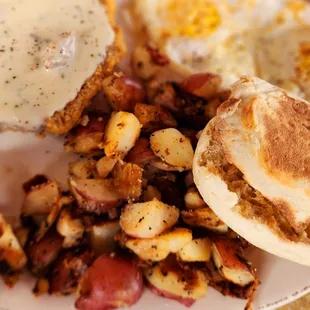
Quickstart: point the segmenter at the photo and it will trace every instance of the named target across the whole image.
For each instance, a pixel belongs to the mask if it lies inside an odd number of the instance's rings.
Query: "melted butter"
[[[42,126],[46,118],[52,116],[55,111],[63,109],[67,103],[74,99],[85,81],[89,77],[95,72],[97,67],[105,58],[108,46],[114,42],[114,32],[108,21],[104,5],[97,0],[0,0],[0,127],[23,128],[30,130],[36,130]]]

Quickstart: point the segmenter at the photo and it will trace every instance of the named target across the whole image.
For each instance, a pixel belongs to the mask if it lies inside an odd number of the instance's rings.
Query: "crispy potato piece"
[[[179,171],[190,170],[192,167],[194,152],[190,140],[183,135],[177,130],[173,128],[168,129],[160,130],[153,133],[150,138],[151,147],[154,153],[164,161],[170,165],[174,166]]]
[[[208,207],[186,211],[182,211],[182,218],[184,222],[190,226],[197,227],[203,227],[213,231],[221,233],[225,233],[228,232],[228,226],[218,218],[212,210],[211,208]]]
[[[211,242],[207,237],[203,238],[194,239],[183,247],[177,252],[177,256],[179,260],[186,262],[206,262],[210,260],[211,256]]]
[[[135,105],[134,112],[135,115],[138,119],[142,126],[142,131],[150,133],[156,130],[167,128],[173,128],[177,127],[177,123],[175,119],[170,112],[159,106],[150,105],[146,104],[139,103]]]
[[[130,150],[125,159],[126,161],[137,165],[143,167],[158,158],[153,152],[150,147],[150,143],[148,139],[144,138],[139,138],[133,148]]]
[[[27,262],[27,258],[17,238],[14,234],[11,227],[5,220],[2,214],[0,212],[0,263],[1,265],[0,270],[0,274],[9,273],[13,271],[18,271],[24,268]]]
[[[104,79],[102,83],[103,90],[111,107],[112,107],[114,111],[121,111],[132,112],[134,109],[136,103],[145,101],[145,93],[142,85],[137,81],[122,75],[114,74]]]
[[[96,161],[90,158],[83,158],[69,164],[69,175],[75,178],[79,178],[84,179],[96,177]]]
[[[98,222],[93,225],[88,233],[92,249],[96,255],[100,255],[104,253],[109,253],[113,251],[115,247],[116,243],[115,238],[116,234],[121,231],[119,220],[115,220],[113,221],[102,221]]]
[[[208,285],[203,273],[203,272],[192,268],[182,269],[173,259],[172,263],[169,259],[166,260],[153,266],[144,270],[144,275],[148,283],[148,286],[152,292],[159,296],[172,299],[188,307],[189,307],[197,300],[205,296],[207,292]]]
[[[175,253],[179,251],[183,247],[192,240],[192,234],[190,230],[183,228],[178,228],[151,239],[130,239],[126,241],[125,246],[131,250],[141,259],[147,261],[154,261],[154,262],[163,260],[171,253]]]
[[[106,255],[101,255],[87,271],[80,282],[79,289],[79,296],[75,305],[78,310],[106,310],[121,307],[128,307],[136,303],[141,297],[143,290],[143,276],[140,270],[132,261],[117,257],[113,257]]]
[[[214,262],[216,266],[220,272],[227,280],[232,282],[240,286],[245,286],[255,281],[255,277],[251,268],[250,267],[248,262],[242,257],[243,251],[237,244],[234,240],[225,238],[216,238],[212,240],[212,254]]]
[[[30,265],[29,269],[34,275],[38,276],[42,276],[47,272],[48,268],[57,258],[60,251],[62,247],[63,241],[63,237],[58,234],[54,228],[52,228],[46,233],[40,241],[29,243],[26,248],[26,252]]]
[[[80,179],[70,178],[69,183],[72,193],[77,201],[80,208],[88,212],[92,212],[98,214],[102,214],[118,206],[118,205],[123,198],[120,194],[114,187],[112,180],[106,179],[107,180],[97,179]]]
[[[65,151],[86,154],[88,154],[96,152],[100,152],[100,146],[103,138],[104,130],[106,126],[107,122],[107,115],[97,117],[94,116],[89,116],[89,120],[86,125],[79,125],[72,130],[67,137],[64,145]]]
[[[215,289],[225,296],[230,296],[234,298],[244,299],[248,299],[247,305],[246,305],[245,309],[249,310],[253,301],[257,288],[260,283],[257,279],[248,285],[244,286],[237,285],[234,283],[225,279],[218,269],[216,267],[212,261],[206,263],[206,270],[205,275],[208,281],[209,286]]]
[[[209,73],[197,73],[199,74],[194,74],[190,76],[179,85],[183,88],[183,89],[189,93],[194,95],[205,99],[209,99],[215,96],[218,92],[222,83],[222,80],[220,75]]]
[[[155,186],[149,185],[148,185],[144,193],[144,200],[145,202],[152,201],[152,200],[157,199],[159,201],[161,201],[161,194]]]
[[[57,182],[50,180],[48,180],[45,182],[35,186],[31,186],[31,188],[27,192],[23,202],[21,213],[22,217],[26,217],[34,215],[47,215],[50,211],[52,207],[60,198],[60,191]]]
[[[154,62],[151,54],[149,50],[146,45],[140,45],[135,48],[132,54],[132,64],[134,71],[140,79],[147,80],[156,76],[156,74],[160,71],[161,67],[161,65],[159,65],[155,62]]]
[[[124,157],[128,152],[135,144],[136,140],[140,137],[141,125],[139,121],[134,114],[126,112],[115,112],[110,118],[105,130],[104,147],[105,154],[108,156],[119,155]]]
[[[72,293],[74,293],[77,289],[80,278],[82,277],[94,260],[94,255],[91,251],[87,250],[82,250],[78,249],[73,251],[68,252],[58,258],[53,268],[49,281],[50,282],[49,293],[59,295],[59,294],[66,295]]]
[[[33,294],[37,297],[47,294],[49,291],[49,283],[48,279],[44,278],[39,278],[36,282],[34,287],[33,290]]]
[[[75,217],[73,213],[70,209],[71,208],[63,208],[65,209],[61,210],[59,218],[56,225],[58,233],[64,237],[63,247],[68,248],[73,247],[79,244],[83,236],[84,232],[84,227],[82,219],[80,218]]]
[[[137,165],[120,161],[116,163],[116,164],[112,172],[112,183],[115,188],[120,192],[121,196],[127,199],[137,200],[141,196],[142,192],[142,175],[143,169]]]
[[[39,242],[56,221],[58,217],[60,212],[64,206],[72,204],[74,200],[72,196],[65,196],[61,198],[60,199],[60,200],[54,204],[50,212],[46,218],[45,218],[41,224],[39,229],[35,234],[35,240]]]
[[[185,204],[187,209],[196,209],[208,207],[204,201],[196,188],[192,187],[191,189],[190,187],[184,197]]]
[[[112,171],[118,160],[118,158],[116,157],[110,157],[104,156],[106,157],[103,157],[97,162],[96,167],[98,173],[101,178],[106,178]]]
[[[165,231],[170,229],[177,221],[179,216],[179,211],[176,207],[165,204],[161,202],[156,199],[148,202],[132,204],[127,205],[123,210],[121,215],[120,222],[121,227],[125,232],[129,236],[137,238],[153,238],[159,235]]]

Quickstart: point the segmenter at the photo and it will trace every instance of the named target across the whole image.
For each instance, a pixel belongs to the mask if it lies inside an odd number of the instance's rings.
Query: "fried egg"
[[[258,76],[285,89],[291,94],[310,99],[310,3],[305,0],[197,0],[193,1],[181,0],[135,0],[135,11],[148,35],[149,39],[158,44],[161,48],[171,59],[173,70],[185,75],[194,73],[205,72],[219,73],[223,80],[222,88],[226,89],[243,75]]]

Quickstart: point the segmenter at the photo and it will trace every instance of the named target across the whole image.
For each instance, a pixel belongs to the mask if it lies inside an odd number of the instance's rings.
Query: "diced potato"
[[[190,76],[184,81],[182,82],[180,86],[189,93],[194,95],[205,99],[209,99],[215,96],[218,92],[222,83],[222,79],[220,75],[209,73],[197,73],[199,74],[194,74]]]
[[[185,170],[190,170],[192,167],[194,152],[190,140],[179,132],[179,131],[173,128],[168,129],[160,130],[153,133],[150,138],[151,147],[154,153],[164,161],[168,164],[179,168],[180,171]]]
[[[116,157],[110,157],[104,156],[106,157],[103,157],[98,161],[96,165],[97,171],[100,177],[102,178],[106,178],[112,171],[118,160],[118,158]]]
[[[87,158],[83,158],[69,164],[69,172],[70,176],[83,179],[92,178],[96,175],[96,161],[92,159]]]
[[[39,278],[36,282],[34,289],[33,287],[33,292],[36,297],[38,297],[42,295],[48,294],[49,290],[49,283],[48,279],[44,278]]]
[[[179,215],[179,211],[176,207],[165,204],[161,202],[156,199],[148,202],[142,203],[130,204],[125,207],[122,212],[120,220],[120,224],[122,228],[126,234],[132,237],[139,238],[152,238],[159,235],[165,231],[169,229],[177,222]]]
[[[190,230],[183,228],[177,228],[173,230],[151,239],[130,239],[126,241],[125,246],[134,252],[141,260],[150,261],[160,261],[164,259],[171,253],[176,253],[188,243],[192,240],[192,234]]]
[[[159,201],[161,201],[161,194],[155,186],[149,185],[148,185],[144,193],[144,200],[145,202],[152,201],[152,200],[157,199]]]
[[[2,214],[0,214],[0,262],[3,267],[0,272],[4,272],[17,271],[23,269],[27,262],[27,258],[18,240],[14,234],[11,227],[5,220]],[[4,271],[4,267],[8,269]]]
[[[132,56],[132,63],[135,73],[142,79],[147,80],[154,77],[160,70],[162,68],[154,63],[148,50],[146,46],[137,46],[134,50]]]
[[[165,128],[173,128],[177,127],[177,123],[175,119],[170,112],[159,106],[150,105],[146,104],[138,103],[140,104],[136,104],[134,111],[135,116],[137,117],[142,126],[142,130],[145,132],[153,132],[153,131]]]
[[[128,200],[128,199],[137,200],[141,196],[142,192],[142,177],[143,169],[137,165],[120,161],[116,163],[116,164],[112,172],[112,183],[115,188],[120,192],[121,196]]]
[[[207,238],[197,238],[199,239],[194,239],[183,247],[180,251],[177,252],[177,256],[181,261],[188,262],[206,262],[210,260],[211,256],[211,241]]]
[[[107,123],[107,116],[105,115],[101,117],[94,116],[90,116],[87,123],[83,124],[83,123],[72,129],[72,130],[66,138],[66,143],[65,141],[64,147],[65,151],[86,154],[97,152],[102,152],[100,147],[102,140],[103,136],[105,127]]]
[[[132,112],[136,103],[145,101],[145,93],[142,85],[137,81],[127,77],[115,74],[114,74],[104,79],[102,84],[105,95],[110,105],[114,111],[123,111]]]
[[[98,214],[102,214],[116,207],[122,199],[122,197],[118,191],[114,187],[111,179],[78,179],[70,178],[69,183],[71,191],[78,203],[79,207],[89,212],[92,212]]]
[[[41,224],[39,229],[36,233],[35,236],[35,240],[38,241],[42,239],[43,237],[56,221],[62,208],[67,205],[70,205],[74,200],[72,196],[64,196],[56,203],[53,206],[49,214],[44,220]]]
[[[136,140],[140,137],[141,125],[135,115],[131,113],[125,112],[115,112],[110,118],[105,130],[104,151],[107,156],[112,156],[118,154],[124,157],[128,152],[135,144]]]
[[[224,233],[228,232],[228,226],[218,218],[211,208],[207,207],[203,208],[186,211],[182,211],[182,218],[185,223],[191,226],[196,227],[203,227],[210,230],[220,233]]]
[[[176,262],[169,262],[169,260],[157,264],[153,267],[144,270],[144,274],[149,286],[150,290],[157,295],[175,300],[188,307],[189,307],[197,300],[205,296],[207,292],[208,284],[202,271],[191,268],[184,269],[178,266]]]
[[[95,223],[91,228],[89,232],[88,232],[92,248],[96,255],[100,255],[104,253],[109,253],[113,251],[116,243],[114,237],[115,239],[116,234],[121,230],[119,222],[119,220],[115,220],[113,221],[107,221]]]
[[[60,198],[60,193],[59,188],[57,182],[49,180],[39,185],[31,187],[31,189],[27,192],[23,203],[21,212],[24,217],[35,215],[45,215],[49,213],[52,207]]]
[[[171,172],[177,171],[181,172],[185,169],[179,167],[173,166],[163,161],[159,158],[157,157],[156,159],[151,161],[150,164],[156,168],[160,170]]]
[[[15,228],[14,233],[18,241],[22,248],[24,248],[29,238],[30,230],[30,228],[22,227],[20,227],[16,229]]]
[[[84,233],[84,227],[82,219],[74,217],[73,213],[72,212],[69,208],[64,208],[61,212],[59,218],[57,222],[57,229],[58,233],[64,237],[63,247],[68,248],[73,247],[79,244]]]
[[[214,262],[216,266],[222,275],[228,280],[236,284],[241,286],[245,286],[256,280],[249,265],[246,261],[242,256],[242,251],[237,245],[235,241],[229,239],[219,238],[212,241],[212,254]]]
[[[117,256],[100,255],[96,260],[88,269],[79,284],[79,296],[75,304],[75,307],[80,310],[105,310],[123,307],[127,308],[135,304],[141,297],[143,290],[143,274],[137,265],[131,260]]]
[[[207,206],[206,204],[200,195],[197,189],[195,188],[189,188],[187,192],[184,197],[185,204],[187,209],[196,209],[203,208]]]

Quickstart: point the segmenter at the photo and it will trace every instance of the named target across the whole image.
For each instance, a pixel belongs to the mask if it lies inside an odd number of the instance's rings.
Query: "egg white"
[[[163,34],[163,29],[169,29],[169,25],[173,25],[174,12],[168,9],[172,0],[136,0],[136,11],[146,29],[150,39],[160,45],[161,49],[171,58],[171,68],[183,75],[202,72],[220,73],[223,80],[222,88],[226,89],[243,75],[258,76],[285,89],[294,95],[310,99],[310,81],[301,80],[297,75],[296,68],[299,61],[299,52],[301,44],[310,42],[310,3],[304,0],[206,0],[205,3],[212,3],[216,8],[220,17],[220,21],[217,27],[212,31],[192,36],[175,33],[171,28],[171,35]],[[184,10],[184,21],[191,12],[186,11],[187,6]],[[179,15],[182,8],[178,8]],[[196,10],[202,10],[198,6]]]

